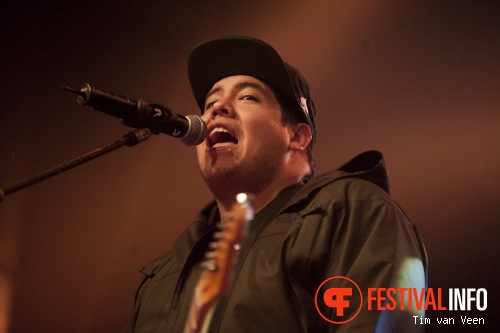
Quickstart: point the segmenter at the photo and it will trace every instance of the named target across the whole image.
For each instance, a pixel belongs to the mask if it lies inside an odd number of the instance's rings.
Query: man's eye
[[[257,98],[253,97],[255,96],[249,95],[245,95],[241,97],[241,100],[248,100],[257,101]]]
[[[207,110],[211,108],[212,108],[216,101],[212,101],[208,103],[207,103],[205,107],[205,110]]]

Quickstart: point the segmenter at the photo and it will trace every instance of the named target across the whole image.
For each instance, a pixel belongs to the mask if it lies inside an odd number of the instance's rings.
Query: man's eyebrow
[[[245,88],[253,88],[258,90],[262,92],[263,93],[265,93],[265,90],[263,86],[257,83],[248,81],[242,81],[242,82],[237,83],[235,87],[239,90],[241,90]]]
[[[211,90],[207,93],[205,97],[205,101],[207,101],[208,98],[214,94],[222,90],[222,88],[220,87],[216,87],[218,88],[215,88]]]
[[[237,90],[241,90],[245,88],[252,88],[256,89],[265,94],[266,92],[263,86],[260,84],[253,82],[247,81],[244,81],[237,83],[234,88]],[[220,87],[216,87],[208,92],[205,97],[205,102],[211,96],[221,91],[223,89]]]

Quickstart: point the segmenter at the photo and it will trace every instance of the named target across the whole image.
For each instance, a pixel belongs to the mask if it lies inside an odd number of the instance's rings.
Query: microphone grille
[[[185,145],[189,146],[193,146],[197,145],[201,143],[205,140],[207,133],[207,126],[205,122],[198,116],[194,115],[187,115],[185,116],[188,120],[190,125],[188,130],[184,136],[181,140]]]

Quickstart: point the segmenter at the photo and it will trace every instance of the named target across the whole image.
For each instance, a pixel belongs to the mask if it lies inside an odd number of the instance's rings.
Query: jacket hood
[[[369,181],[380,187],[389,194],[390,192],[390,186],[388,174],[384,164],[383,155],[379,151],[371,150],[360,154],[338,168],[338,171],[341,172],[340,178],[350,177],[359,178]]]
[[[302,189],[297,192],[283,209],[284,210],[291,206],[303,201],[309,197],[313,196],[324,186],[336,180],[346,178],[359,178],[370,182],[381,188],[389,194],[390,192],[389,180],[382,153],[374,150],[369,150],[358,155],[346,163],[340,166],[339,168],[314,177],[304,185]]]

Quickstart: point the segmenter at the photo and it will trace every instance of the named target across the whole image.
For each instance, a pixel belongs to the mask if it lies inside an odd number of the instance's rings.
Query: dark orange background
[[[318,137],[315,155],[319,173],[335,167],[366,149],[382,150],[391,176],[392,193],[418,226],[427,247],[430,260],[429,285],[435,288],[488,288],[488,308],[486,312],[468,314],[486,318],[487,327],[466,327],[459,323],[446,329],[438,326],[434,318],[443,316],[459,318],[465,313],[431,313],[427,332],[484,332],[500,324],[495,310],[498,293],[498,248],[500,210],[500,4],[495,1],[222,1],[50,1],[20,1],[4,0],[0,2],[0,76],[0,187],[9,187],[54,166],[116,140],[129,131],[119,120],[76,104],[75,96],[59,89],[62,83],[76,88],[85,82],[135,98],[146,98],[164,104],[181,114],[198,114],[187,80],[186,58],[190,49],[202,40],[224,35],[246,35],[264,39],[273,45],[287,61],[301,69],[311,85],[317,109]],[[119,332],[129,321],[141,266],[170,248],[175,238],[211,196],[199,176],[194,150],[163,134],[132,148],[124,148],[7,197],[0,205],[0,333],[8,332]]]

